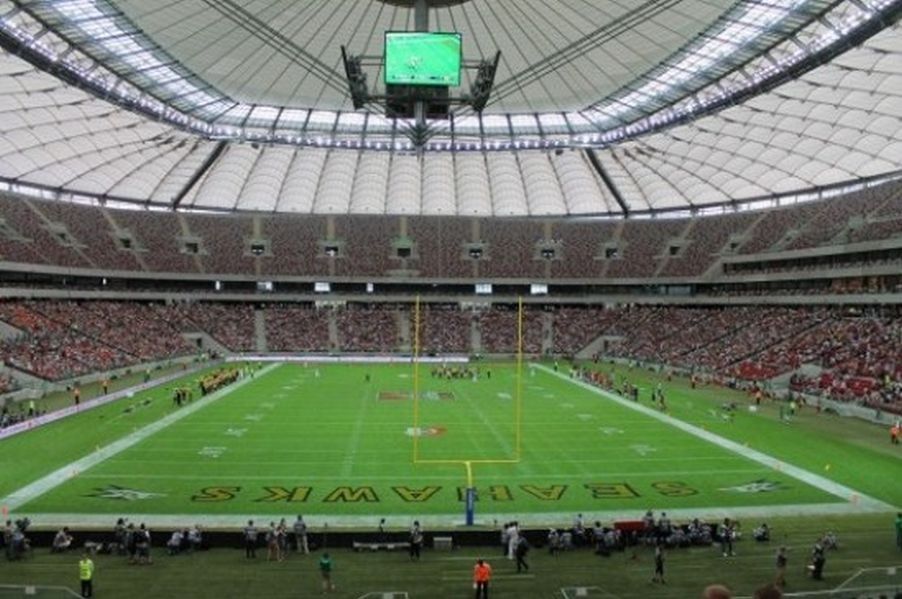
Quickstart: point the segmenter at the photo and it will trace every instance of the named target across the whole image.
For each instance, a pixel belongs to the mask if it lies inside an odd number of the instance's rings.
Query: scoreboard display
[[[386,85],[432,86],[458,87],[461,80],[462,42],[461,33],[421,32],[385,32],[385,62],[384,77]]]

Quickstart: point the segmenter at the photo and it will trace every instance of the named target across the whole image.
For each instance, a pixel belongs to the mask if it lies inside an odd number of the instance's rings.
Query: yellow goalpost
[[[522,387],[523,353],[523,297],[518,297],[516,368],[513,409],[514,439],[514,456],[492,459],[486,457],[454,459],[425,459],[420,456],[419,438],[420,426],[420,355],[421,307],[420,296],[416,295],[414,310],[413,355],[413,464],[418,465],[460,465],[465,468],[466,478],[466,523],[472,526],[476,499],[474,476],[474,466],[482,464],[518,464],[521,460],[522,432]]]

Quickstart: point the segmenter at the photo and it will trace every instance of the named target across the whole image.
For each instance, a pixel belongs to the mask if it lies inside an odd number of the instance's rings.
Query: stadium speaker
[[[358,56],[353,56],[348,54],[346,48],[342,45],[342,57],[345,69],[346,77],[353,105],[356,110],[362,108],[370,99],[367,81],[367,75],[362,68],[362,59]]]
[[[476,111],[481,113],[487,105],[492,90],[500,56],[500,51],[495,54],[494,60],[484,60],[479,63],[476,77],[471,87],[470,94],[470,105]]]

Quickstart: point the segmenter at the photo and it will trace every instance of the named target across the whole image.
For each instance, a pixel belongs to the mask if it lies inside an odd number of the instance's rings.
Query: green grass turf
[[[797,466],[822,475],[895,506],[902,507],[902,446],[891,444],[889,436],[890,421],[880,425],[817,411],[813,406],[802,407],[791,423],[781,421],[779,415],[782,402],[764,402],[757,414],[749,414],[746,409],[754,403],[749,394],[715,386],[701,386],[692,390],[687,379],[675,376],[670,382],[663,374],[619,365],[594,365],[586,363],[587,367],[605,371],[621,382],[625,378],[641,388],[640,400],[647,403],[651,392],[659,383],[666,388],[670,413],[677,418],[698,426],[705,426],[722,437],[743,443]],[[742,409],[733,422],[726,422],[712,415],[727,401],[737,401]]]
[[[158,419],[170,409],[171,390],[175,385],[193,381],[202,374],[195,374],[112,403],[0,441],[0,497],[4,497],[12,491],[93,451],[96,447],[106,445]],[[152,401],[126,414],[125,409],[139,404],[147,399]],[[131,384],[142,382],[135,377]]]
[[[286,363],[189,416],[23,506],[20,512],[120,514],[124,502],[95,496],[110,484],[156,494],[128,505],[129,512],[148,514],[265,514],[296,513],[349,516],[462,514],[459,487],[466,486],[464,460],[503,460],[515,457],[515,368],[511,365],[482,365],[493,372],[491,380],[432,380],[426,367],[421,370],[420,424],[444,428],[444,434],[419,439],[420,459],[460,461],[453,464],[413,463],[413,441],[404,431],[413,421],[413,403],[408,399],[386,399],[412,390],[411,367],[327,365],[316,368]],[[479,514],[558,513],[658,509],[833,503],[837,498],[776,471],[694,437],[540,370],[532,376],[523,371],[522,459],[516,464],[473,464],[480,499]],[[831,477],[899,505],[899,488],[887,476],[899,474],[899,456],[868,445],[833,438],[803,424],[783,425],[767,415],[740,413],[732,424],[708,412],[730,392],[706,390],[691,392],[678,381],[667,388],[673,414],[812,470],[823,471],[824,460],[831,460]],[[18,455],[30,445],[32,467],[14,476],[15,488],[61,460],[56,438],[75,444],[83,451],[93,447],[101,430],[112,438],[172,410],[164,392],[146,413],[125,416],[113,406],[11,440]],[[762,479],[779,483],[780,490],[770,493],[737,493],[729,488]],[[653,382],[653,375],[633,373],[640,385]],[[863,463],[876,472],[861,473]]]
[[[745,538],[736,544],[737,557],[722,559],[715,546],[672,550],[666,553],[666,586],[650,583],[654,565],[650,548],[637,547],[635,560],[630,551],[602,559],[583,549],[552,557],[539,548],[529,554],[530,575],[517,575],[513,563],[501,557],[498,547],[467,548],[451,552],[426,550],[420,563],[410,563],[404,553],[353,553],[346,549],[330,549],[335,565],[336,598],[354,599],[375,591],[406,591],[411,598],[472,596],[469,580],[473,561],[478,555],[489,559],[495,571],[492,598],[561,598],[561,587],[597,586],[611,594],[603,597],[627,599],[655,597],[679,599],[698,598],[705,585],[715,582],[727,583],[738,596],[750,596],[754,589],[771,580],[774,573],[774,554],[780,543],[789,546],[788,592],[808,592],[835,588],[861,569],[902,564],[902,554],[895,548],[891,517],[878,515],[832,518],[772,519],[773,541],[759,544]],[[153,566],[129,566],[121,556],[96,556],[96,597],[189,597],[193,599],[255,597],[274,599],[319,596],[318,552],[307,556],[292,555],[283,563],[245,559],[241,549],[220,549],[189,555],[169,557],[156,548]],[[52,555],[40,548],[31,559],[11,564],[0,562],[0,584],[64,585],[77,590],[77,555]],[[824,582],[808,580],[803,571],[814,539],[828,527],[838,533],[842,549],[828,552]],[[901,567],[895,576],[886,576],[885,569],[857,579],[860,586],[900,584]],[[0,593],[0,597],[25,597],[22,592]],[[37,597],[62,597],[39,591]]]

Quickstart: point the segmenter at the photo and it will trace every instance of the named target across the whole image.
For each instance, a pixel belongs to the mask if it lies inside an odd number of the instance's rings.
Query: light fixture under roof
[[[430,8],[442,8],[466,3],[472,0],[378,0],[381,2],[392,5],[410,8],[414,8],[418,1],[422,1]]]
[[[465,138],[464,147],[482,150],[514,141],[540,138],[539,147],[562,144],[602,147],[658,131],[736,103],[814,67],[846,48],[860,43],[901,14],[902,0],[740,0],[698,22],[700,33],[678,43],[652,39],[643,33],[641,21],[633,24],[629,36],[666,45],[667,55],[650,68],[627,69],[617,91],[601,91],[591,71],[593,57],[606,42],[591,37],[602,23],[585,18],[571,40],[547,36],[562,52],[566,43],[586,44],[586,50],[574,61],[535,73],[538,83],[517,79],[531,63],[501,65],[492,102],[483,116],[463,113],[450,122],[434,122],[430,137],[438,148]],[[218,139],[257,139],[264,143],[311,145],[317,136],[325,146],[346,137],[347,147],[370,147],[379,140],[388,149],[405,120],[372,113],[352,113],[343,80],[339,92],[325,86],[309,103],[275,103],[263,95],[242,97],[238,90],[223,89],[210,81],[214,70],[193,69],[174,52],[202,53],[190,36],[167,40],[164,20],[181,13],[216,16],[196,10],[204,0],[181,0],[178,11],[138,0],[31,0],[24,2],[0,1],[0,28],[7,36],[5,46],[18,55],[37,54],[68,81],[82,80],[82,87],[99,96],[199,135],[214,136],[214,130],[229,132]],[[466,29],[468,23],[483,23],[477,29],[504,50],[512,32],[534,45],[543,41],[529,36],[526,27],[578,6],[589,13],[622,7],[621,16],[634,16],[639,4],[583,0],[541,0],[530,19],[505,3],[458,0],[422,0],[431,10],[430,30]],[[381,52],[381,31],[390,26],[408,27],[415,0],[380,0],[370,3],[354,3],[360,32]],[[308,3],[292,3],[293,11],[268,20],[256,12],[271,33],[279,33],[283,18],[301,18]],[[536,105],[523,111],[510,109],[511,94],[520,94]],[[561,77],[569,77],[586,95],[567,99]],[[313,40],[305,40],[302,48],[323,65],[331,62],[324,50],[311,50]],[[316,77],[279,77],[301,89]],[[684,0],[679,5],[719,6],[719,1]],[[266,69],[243,70],[234,66],[226,71],[251,75]],[[331,30],[323,27],[314,37],[330,38]],[[526,50],[511,48],[509,61]],[[475,45],[475,29],[463,38]],[[202,32],[213,26],[208,18],[196,37]],[[236,0],[224,0],[221,5],[240,5]],[[667,16],[660,12],[649,27]],[[346,28],[348,14],[339,19]]]

